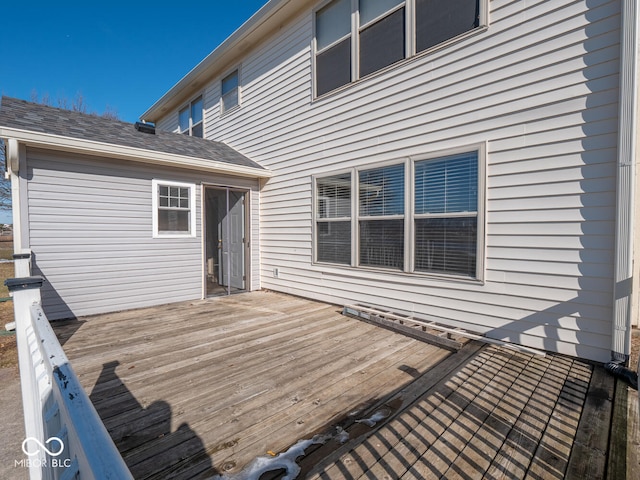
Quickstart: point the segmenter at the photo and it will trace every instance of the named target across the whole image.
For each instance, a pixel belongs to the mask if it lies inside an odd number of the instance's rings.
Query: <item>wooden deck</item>
[[[296,458],[302,440],[314,438],[298,461],[302,470],[299,476],[318,479],[473,478],[606,478],[607,468],[615,473],[639,471],[633,447],[638,438],[622,434],[638,419],[632,412],[618,423],[618,446],[610,449],[609,432],[615,404],[626,407],[614,394],[615,382],[598,366],[562,356],[537,356],[472,342],[456,353],[340,315],[338,307],[275,293],[253,293],[85,318],[56,324],[55,329],[81,381],[135,478],[209,478],[215,475],[233,476],[248,466],[276,471],[261,479],[281,477],[287,458]],[[618,382],[618,392],[635,395]]]

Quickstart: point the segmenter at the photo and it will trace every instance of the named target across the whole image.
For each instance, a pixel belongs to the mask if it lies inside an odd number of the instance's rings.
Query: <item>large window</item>
[[[202,138],[203,136],[203,101],[201,96],[192,101],[179,112],[179,123],[180,133]]]
[[[154,237],[195,236],[195,185],[168,181],[152,180],[153,196],[153,233]]]
[[[317,11],[315,17],[315,71],[316,95],[320,96],[411,56],[417,54],[481,26],[481,6],[486,4],[486,0],[333,0]]]
[[[483,263],[477,256],[482,252],[483,224],[480,205],[484,204],[482,189],[484,147],[441,155],[427,156],[412,160],[405,160],[375,168],[356,168],[347,173],[315,179],[316,222],[315,227],[315,249],[317,262],[396,270],[412,273],[447,275],[468,278],[481,278]],[[358,192],[355,199],[351,192]]]

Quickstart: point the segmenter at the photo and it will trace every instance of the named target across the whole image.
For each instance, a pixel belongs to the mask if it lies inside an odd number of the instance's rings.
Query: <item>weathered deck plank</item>
[[[539,356],[471,342],[455,353],[340,315],[338,307],[280,294],[261,292],[118,313],[58,324],[55,328],[84,386],[136,478],[209,478],[215,474],[237,472],[257,456],[282,452],[298,441],[339,423],[351,437],[343,446],[333,440],[323,446],[314,446],[302,462],[304,474],[313,479],[452,478],[474,479],[507,476],[511,478],[595,478],[604,471],[608,425],[612,406],[613,382],[600,367],[559,355]],[[391,417],[369,428],[354,420],[386,408]],[[621,463],[610,471],[621,471]]]
[[[252,294],[91,317],[80,323],[59,325],[58,332],[65,342],[65,349],[98,411],[136,478],[156,478],[237,471],[256,456],[265,454],[267,450],[280,451],[300,438],[308,437],[340,416],[400,389],[452,353],[341,315],[336,307],[284,295],[260,292]]]

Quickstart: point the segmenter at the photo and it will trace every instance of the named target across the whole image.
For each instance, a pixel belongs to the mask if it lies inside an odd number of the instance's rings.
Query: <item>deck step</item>
[[[462,347],[467,339],[471,339],[502,346],[515,350],[544,356],[546,352],[517,344],[490,338],[475,332],[470,332],[462,328],[443,325],[432,321],[368,306],[358,305],[344,305],[342,314],[399,332],[420,340],[449,349],[458,350]]]

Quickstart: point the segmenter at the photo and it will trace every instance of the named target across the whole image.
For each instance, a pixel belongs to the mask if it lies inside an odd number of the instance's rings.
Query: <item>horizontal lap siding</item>
[[[242,108],[221,118],[217,109],[218,78],[207,88],[207,137],[227,143],[272,170],[275,176],[261,190],[262,287],[334,302],[362,302],[427,316],[523,344],[603,361],[609,359],[611,326],[616,172],[620,6],[618,1],[494,1],[490,2],[490,29],[364,80],[326,98],[311,101],[311,13],[299,18],[242,62]],[[401,158],[488,141],[486,196],[486,271],[484,284],[371,270],[312,265],[312,176],[350,167]]]
[[[229,183],[230,179],[212,176],[132,164],[110,159],[92,158],[28,150],[30,243],[34,256],[34,271],[46,278],[43,294],[44,308],[50,319],[71,317],[201,298],[202,294],[203,271],[200,202],[200,182]],[[196,238],[152,238],[152,182],[154,178],[162,180],[196,183]],[[240,186],[252,187],[256,221],[258,209],[257,182],[238,179]]]

